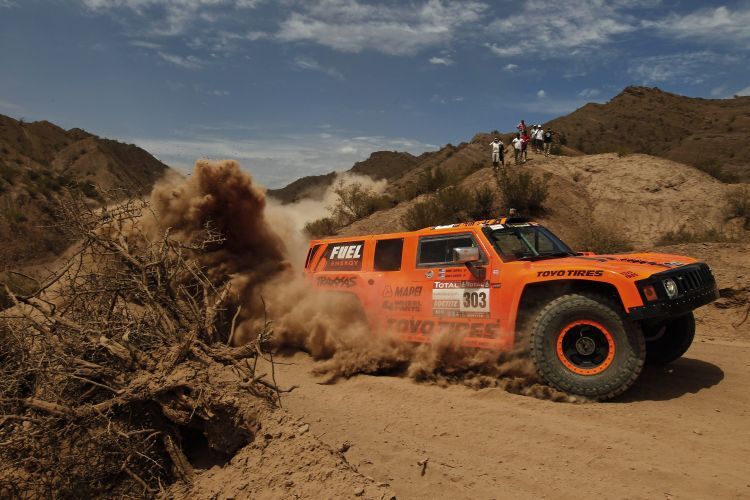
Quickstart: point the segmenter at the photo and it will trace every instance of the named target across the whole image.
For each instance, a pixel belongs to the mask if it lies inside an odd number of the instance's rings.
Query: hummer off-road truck
[[[633,384],[645,363],[668,363],[682,356],[690,346],[695,332],[693,310],[718,298],[716,283],[708,265],[685,256],[651,253],[604,255],[575,252],[541,224],[521,217],[504,218],[432,227],[412,232],[312,240],[304,269],[315,287],[328,291],[352,294],[360,301],[373,333],[395,333],[412,342],[427,342],[439,333],[460,336],[465,346],[509,351],[524,342],[539,373],[551,385],[566,392],[601,400],[615,397]]]

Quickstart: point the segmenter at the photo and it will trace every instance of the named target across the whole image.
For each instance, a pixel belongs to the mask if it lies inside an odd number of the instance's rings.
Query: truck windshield
[[[486,235],[504,261],[529,260],[537,260],[575,255],[569,247],[548,230],[540,226],[523,223],[521,224],[491,226],[484,229]]]

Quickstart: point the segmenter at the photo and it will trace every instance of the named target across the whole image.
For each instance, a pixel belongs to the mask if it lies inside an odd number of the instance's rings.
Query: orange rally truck
[[[639,375],[645,362],[668,363],[682,356],[690,346],[696,329],[693,310],[718,298],[716,283],[708,265],[685,256],[651,253],[604,255],[575,252],[544,226],[521,216],[438,226],[411,232],[311,240],[304,271],[316,289],[352,294],[361,302],[368,322],[374,332],[394,332],[411,342],[429,342],[432,337],[444,333],[460,336],[465,346],[501,350],[527,346],[538,373],[551,385],[566,392],[601,400],[612,398],[629,388]]]

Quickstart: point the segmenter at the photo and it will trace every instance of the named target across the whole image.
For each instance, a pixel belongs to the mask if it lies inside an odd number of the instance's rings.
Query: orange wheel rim
[[[607,328],[595,321],[589,320],[579,320],[570,323],[560,330],[556,343],[556,351],[558,359],[568,369],[576,374],[589,376],[599,374],[605,370],[612,364],[615,354],[615,347],[614,338]]]

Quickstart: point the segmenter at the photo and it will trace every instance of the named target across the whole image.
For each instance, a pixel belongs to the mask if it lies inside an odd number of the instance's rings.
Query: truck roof
[[[489,226],[511,224],[524,224],[526,223],[537,224],[529,218],[516,216],[507,216],[498,218],[442,225],[433,226],[413,231],[405,231],[389,233],[383,233],[367,235],[352,235],[315,239],[311,240],[311,244],[317,244],[325,242],[329,242],[350,241],[354,239],[362,239],[366,240],[383,238],[409,234],[416,234],[421,235],[435,233],[448,233],[467,228],[479,226]]]

